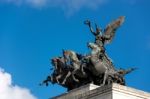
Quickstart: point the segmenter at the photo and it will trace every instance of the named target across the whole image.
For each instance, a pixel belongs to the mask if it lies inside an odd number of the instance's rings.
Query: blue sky
[[[104,28],[110,22],[115,19],[122,15],[126,17],[124,24],[118,29],[115,37],[112,43],[106,46],[106,50],[108,54],[112,59],[117,68],[121,67],[122,68],[136,67],[139,69],[126,76],[127,85],[145,91],[150,92],[150,81],[149,77],[150,73],[149,71],[150,67],[150,20],[150,0],[0,0],[0,67],[10,74],[12,78],[12,86],[18,85],[23,88],[30,90],[30,94],[34,95],[38,99],[46,99],[50,97],[58,95],[66,91],[66,89],[58,85],[51,85],[48,87],[42,87],[37,85],[50,73],[50,59],[56,56],[61,56],[61,49],[70,49],[80,53],[88,53],[89,51],[86,46],[86,43],[90,41],[94,41],[94,37],[90,33],[88,28],[83,23],[84,20],[89,19],[93,22],[97,22],[100,27]]]

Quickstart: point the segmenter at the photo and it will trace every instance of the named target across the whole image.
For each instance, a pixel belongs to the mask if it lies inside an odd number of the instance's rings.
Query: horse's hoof
[[[74,81],[79,82],[79,80],[77,79]]]
[[[65,85],[66,83],[66,81],[64,81],[61,83],[59,84]]]
[[[100,87],[104,86],[104,84],[102,84],[98,87]]]
[[[78,79],[74,79],[75,82],[78,83],[79,83],[79,80]]]

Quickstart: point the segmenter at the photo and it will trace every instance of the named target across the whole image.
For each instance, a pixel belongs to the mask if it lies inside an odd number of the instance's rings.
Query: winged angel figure
[[[89,26],[87,27],[89,27],[91,32],[95,37],[95,42],[98,46],[103,47],[105,43],[106,44],[109,44],[113,39],[115,35],[116,30],[121,26],[124,21],[124,18],[126,17],[122,16],[120,17],[109,24],[108,24],[104,30],[103,32],[102,29],[97,26],[97,24],[95,24],[96,30],[95,32],[91,26],[91,22],[88,20],[87,20],[83,23]]]
[[[115,20],[108,24],[104,30],[103,30],[97,26],[96,22],[95,24],[96,30],[95,32],[93,28],[92,28],[90,20],[88,20],[84,21],[84,25],[85,24],[89,27],[91,32],[95,37],[95,44],[99,46],[101,50],[101,52],[104,57],[103,57],[107,62],[108,63],[110,62],[111,65],[108,66],[110,66],[109,69],[114,69],[114,67],[111,61],[109,60],[111,60],[107,55],[105,52],[105,48],[104,45],[107,44],[111,43],[115,35],[117,29],[121,26],[124,21],[125,17],[124,16],[120,16],[119,18]]]

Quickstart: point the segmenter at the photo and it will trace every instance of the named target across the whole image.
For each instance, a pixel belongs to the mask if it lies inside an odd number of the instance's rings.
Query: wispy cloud
[[[2,2],[5,3],[11,3],[19,5],[25,5],[36,8],[51,7],[57,7],[61,9],[67,14],[69,15],[70,13],[70,15],[73,14],[73,13],[78,11],[83,8],[94,9],[95,9],[102,5],[103,4],[104,4],[108,1],[110,0],[0,0],[1,4]]]
[[[16,85],[12,85],[12,79],[10,74],[6,72],[2,69],[0,67],[0,99],[38,99],[36,97],[32,95],[29,89],[21,87]]]
[[[0,0],[0,3],[10,3],[15,4],[21,6],[21,5],[25,5],[35,8],[39,9],[39,8],[41,9],[45,7],[55,7],[59,8],[65,12],[65,14],[70,15],[74,13],[79,11],[79,10],[83,8],[88,9],[96,9],[105,4],[109,2],[114,2],[110,0]],[[117,1],[119,2],[121,1],[123,3],[127,3],[131,5],[133,5],[140,1],[143,1],[141,0],[117,0],[116,3]]]
[[[80,9],[85,8],[92,9],[96,9],[103,4],[107,2],[105,1],[109,1],[107,0],[49,0],[48,5],[51,6],[59,7],[69,14],[69,15],[75,12],[78,12]]]

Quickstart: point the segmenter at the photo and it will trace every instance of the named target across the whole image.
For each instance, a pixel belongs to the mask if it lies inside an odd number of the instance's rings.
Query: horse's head
[[[64,58],[68,58],[70,54],[70,51],[68,50],[63,50],[63,54]]]
[[[52,58],[51,61],[53,63],[57,62],[57,58]]]
[[[64,58],[70,61],[70,60],[73,61],[79,61],[78,57],[77,56],[76,52],[75,52],[71,50],[63,50],[63,54]]]
[[[88,43],[88,47],[91,49],[91,53],[92,55],[96,55],[100,53],[101,51],[101,49],[97,44],[93,43],[89,42],[91,43]]]
[[[51,60],[51,64],[56,67],[58,60],[58,58],[52,58]]]
[[[95,44],[90,42],[89,44],[88,42],[88,47],[93,50],[94,49],[98,49],[99,48],[98,45]]]

